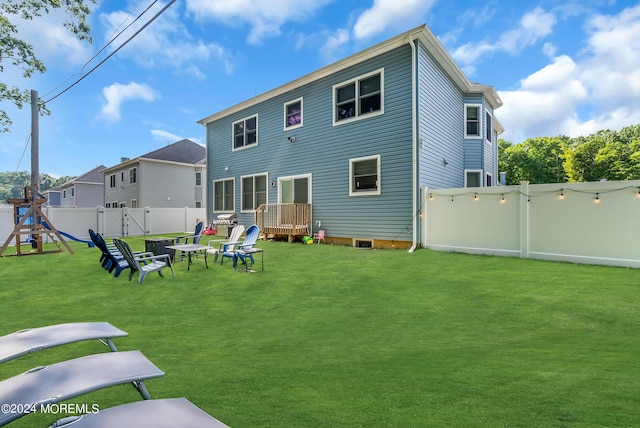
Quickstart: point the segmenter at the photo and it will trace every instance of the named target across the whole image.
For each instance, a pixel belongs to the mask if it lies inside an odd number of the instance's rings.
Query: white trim
[[[232,127],[231,125],[232,130],[231,143],[232,152],[242,150],[249,148],[258,146],[259,142],[258,129],[259,125],[258,114],[250,115],[236,121],[232,122]],[[235,147],[235,125],[240,122],[245,122],[250,118],[255,118],[255,123],[256,143],[248,145],[246,143],[241,147]],[[245,131],[245,139],[246,137],[246,129]]]
[[[492,144],[493,144],[493,137],[495,132],[493,124],[493,115],[491,111],[487,108],[485,108],[483,120],[484,119],[486,119],[486,115],[488,115],[492,118],[489,124],[486,120],[484,120],[484,134],[483,139],[484,137],[485,142]],[[491,126],[490,139],[487,139],[487,126]]]
[[[372,196],[381,194],[381,184],[382,180],[381,175],[381,157],[379,154],[370,156],[349,159],[349,177],[348,175],[349,183],[348,181],[349,196]],[[352,185],[353,177],[353,164],[357,162],[365,161],[375,159],[377,162],[377,185],[375,190],[367,191],[361,191],[357,192],[353,191]]]
[[[288,131],[299,128],[303,127],[304,119],[304,114],[303,97],[298,97],[300,98],[294,99],[284,103],[283,107],[284,113],[284,126],[283,130]],[[290,126],[287,126],[287,106],[298,102],[300,103],[300,116],[301,120],[299,124],[294,125]]]
[[[268,172],[262,172],[264,173],[249,174],[240,176],[240,212],[248,213],[253,212],[257,209],[257,205],[253,210],[243,210],[243,180],[246,178],[254,178],[254,187],[255,185],[255,177],[261,176],[265,176],[265,191],[266,193],[265,198],[265,203],[268,203],[269,199],[268,200],[269,188],[269,181]],[[255,202],[255,186],[254,188],[253,194],[254,196],[254,204]]]
[[[483,111],[482,104],[472,103],[464,103],[464,139],[484,139],[483,115]],[[476,107],[478,110],[478,135],[468,134],[467,131],[467,107]]]
[[[137,184],[138,181],[137,166],[130,168],[128,170],[129,179],[128,184]],[[134,175],[135,175],[135,181],[132,181],[132,175]],[[136,172],[133,174],[132,173],[134,171]]]
[[[486,179],[487,177],[491,177],[491,187],[494,187],[496,184],[494,180],[493,175],[491,172],[487,172],[485,173],[484,182],[484,187],[488,187],[487,181]]]
[[[470,173],[478,173],[479,175],[479,182],[480,186],[478,187],[484,187],[484,178],[483,173],[485,172],[481,169],[465,169],[464,172],[464,188],[468,187],[467,178],[467,174]]]
[[[384,68],[380,68],[370,72],[339,83],[332,86],[332,122],[333,126],[340,125],[384,114]],[[380,76],[380,110],[363,114],[363,113],[359,111],[360,97],[358,82],[373,76],[378,75]],[[336,96],[337,90],[353,83],[355,87],[355,104],[356,112],[352,117],[338,121],[336,108],[337,104]]]

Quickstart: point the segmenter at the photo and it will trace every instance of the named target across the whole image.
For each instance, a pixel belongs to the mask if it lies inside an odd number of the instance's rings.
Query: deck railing
[[[311,204],[289,203],[287,204],[264,204],[259,206],[255,213],[255,222],[260,228],[265,235],[287,235],[291,242],[295,236],[301,236],[310,235],[311,227]]]

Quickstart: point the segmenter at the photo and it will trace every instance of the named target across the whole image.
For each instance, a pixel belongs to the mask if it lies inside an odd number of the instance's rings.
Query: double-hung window
[[[239,149],[253,145],[256,145],[258,141],[257,132],[258,115],[255,115],[233,123],[233,150]]]
[[[493,129],[492,122],[492,118],[491,114],[487,111],[485,115],[485,140],[488,142],[492,142]]]
[[[214,211],[234,211],[234,179],[227,179],[225,180],[214,181]]]
[[[377,195],[381,193],[380,180],[380,155],[375,156],[349,159],[349,169],[350,183],[349,192],[350,196],[371,195]]]
[[[481,125],[481,105],[477,104],[465,104],[465,113],[464,117],[465,123],[465,138],[482,138]]]
[[[242,177],[241,182],[242,206],[242,211],[254,211],[261,205],[267,203],[267,173],[259,175]]]
[[[303,125],[303,100],[304,99],[300,98],[289,102],[284,105],[284,129],[288,130],[300,127]]]
[[[116,186],[116,176],[115,174],[111,174],[109,177],[109,181],[110,183],[109,187],[111,188],[115,188]]]
[[[129,171],[129,182],[130,184],[134,184],[137,183],[137,168],[131,168]]]
[[[367,74],[343,83],[333,86],[334,106],[334,124],[349,120],[354,120],[368,115],[377,114],[382,114],[384,110],[383,90],[384,84],[384,74],[382,68],[372,73]]]

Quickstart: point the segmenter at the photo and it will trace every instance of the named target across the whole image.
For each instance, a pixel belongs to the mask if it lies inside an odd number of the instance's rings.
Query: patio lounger
[[[64,361],[47,366],[38,367],[0,382],[0,403],[6,404],[0,408],[0,426],[3,426],[27,414],[51,404],[58,403],[87,393],[111,386],[132,382],[144,399],[151,399],[143,380],[164,376],[163,372],[146,358],[140,351],[127,351],[97,354]]]
[[[113,352],[117,350],[111,339],[117,337],[124,337],[129,334],[105,322],[83,322],[81,323],[69,323],[22,330],[0,337],[0,363],[5,362],[36,351],[79,341],[96,339],[107,345]]]
[[[185,398],[173,398],[169,399],[148,400],[130,403],[79,416],[73,416],[61,419],[48,428],[100,428],[123,427],[150,428],[179,428],[183,427],[204,428],[225,428],[229,427],[196,406]]]

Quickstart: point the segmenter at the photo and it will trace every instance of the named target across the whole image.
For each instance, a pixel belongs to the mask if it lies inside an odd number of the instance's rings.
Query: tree
[[[24,196],[24,187],[30,185],[31,177],[29,171],[18,171],[16,172],[0,172],[0,203],[4,203],[10,198],[19,198]],[[46,174],[41,174],[40,193],[54,187],[59,186],[73,179],[73,177],[65,176],[56,179]]]
[[[514,145],[504,140],[499,140],[499,171],[507,173],[507,184],[516,184],[522,181],[527,181],[533,184],[563,182],[567,179],[563,164],[565,150],[569,143],[569,137],[561,136],[557,137],[541,137],[528,139],[520,144]]]
[[[65,28],[72,33],[80,40],[85,40],[91,43],[90,28],[86,21],[87,15],[91,12],[89,4],[97,4],[96,0],[3,0],[0,4],[0,72],[4,72],[4,67],[8,65],[13,66],[20,70],[24,78],[30,78],[34,72],[44,73],[46,69],[45,65],[34,55],[33,46],[18,38],[18,29],[11,19],[20,18],[24,20],[32,20],[57,9],[62,9],[66,12],[68,19],[64,24]],[[0,101],[6,100],[14,104],[21,109],[25,103],[30,103],[31,96],[29,89],[23,89],[0,82]],[[12,122],[5,109],[0,109],[0,132],[9,132]],[[49,111],[40,99],[40,111],[42,115],[49,114]]]

